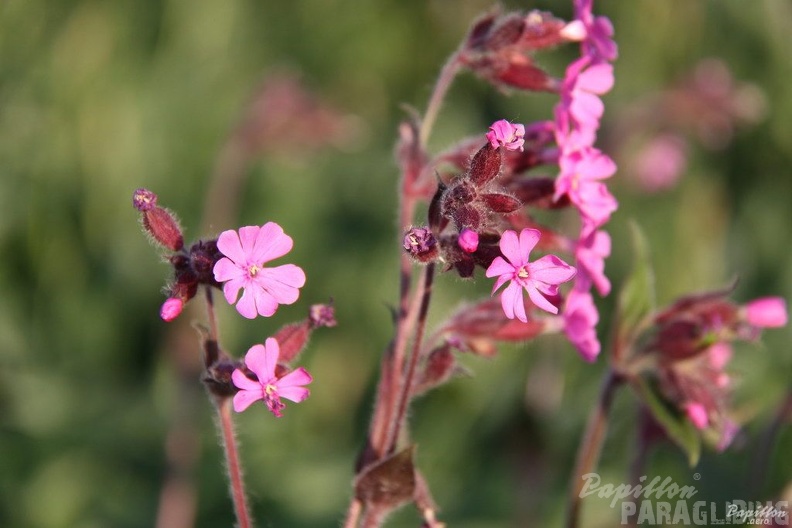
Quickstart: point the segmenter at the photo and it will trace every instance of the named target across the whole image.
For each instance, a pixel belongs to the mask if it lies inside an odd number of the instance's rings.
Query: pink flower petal
[[[537,289],[533,284],[530,284],[525,287],[530,299],[537,307],[546,311],[553,314],[558,314],[558,308],[547,300]]]
[[[286,387],[300,386],[310,384],[313,380],[312,376],[302,367],[299,367],[281,378],[276,382],[279,392]]]
[[[501,236],[499,247],[502,253],[510,263],[517,267],[519,267],[525,264],[520,253],[520,246],[516,232],[511,230],[506,230]]]
[[[504,313],[508,319],[515,319],[515,309],[518,304],[523,307],[522,293],[522,289],[515,281],[510,284],[504,289],[501,295],[501,303]],[[522,322],[527,322],[527,319]]]
[[[268,222],[259,230],[251,255],[254,262],[260,263],[264,263],[282,256],[288,253],[293,248],[293,242],[292,238],[285,234],[280,226],[273,222]]]
[[[614,83],[613,66],[609,64],[604,63],[590,66],[578,76],[577,87],[588,92],[601,95],[606,93],[612,89]]]
[[[239,237],[237,232],[232,230],[228,230],[221,233],[218,238],[217,245],[220,252],[234,262],[244,262],[246,256],[240,243]]]
[[[260,315],[264,317],[271,317],[277,310],[278,304],[274,297],[266,290],[259,287],[253,287],[248,291],[252,291],[252,296],[255,305],[254,310]]]
[[[309,389],[302,387],[292,386],[282,388],[281,390],[279,387],[278,393],[280,397],[298,403],[306,399],[310,394]]]
[[[576,274],[576,269],[563,261],[554,255],[546,255],[528,266],[532,279],[540,281],[550,285],[557,285],[572,279]]]
[[[258,235],[261,229],[259,226],[246,226],[239,229],[239,237],[244,255],[243,259],[240,260],[234,259],[237,263],[246,264],[251,261],[256,262],[250,257],[252,257]]]
[[[245,278],[247,275],[243,268],[239,266],[226,257],[222,257],[214,266],[213,271],[215,280],[219,282],[223,282],[236,279]]]
[[[531,252],[539,241],[541,234],[537,229],[526,228],[521,231],[519,238],[519,248],[522,266],[528,263]]]
[[[241,371],[241,370],[237,369],[232,372],[232,380],[234,385],[238,388],[242,390],[255,391],[261,391],[262,387],[260,383],[249,378]]]
[[[267,345],[256,344],[251,347],[246,354],[245,359],[245,364],[250,370],[256,374],[261,385],[268,383],[271,379],[275,377],[274,368],[274,363],[270,364]],[[275,360],[277,360],[277,350],[276,352]]]
[[[256,308],[256,299],[255,301],[256,290],[245,289],[240,299],[236,304],[236,308],[239,313],[248,319],[254,319],[258,312]],[[229,297],[229,292],[226,288],[233,283],[226,283],[224,289],[227,301],[232,304],[234,303],[236,295],[233,299]]]
[[[264,365],[266,370],[262,373],[267,375],[266,379],[261,381],[268,382],[274,378],[275,378],[275,371],[280,352],[279,342],[274,338],[270,337],[266,339],[264,346],[265,350],[264,357]]]
[[[496,257],[492,262],[488,268],[485,273],[486,277],[492,277],[499,276],[507,274],[513,274],[515,269],[513,265],[509,263],[501,257]]]
[[[262,397],[259,389],[258,395],[255,391],[241,390],[234,395],[233,402],[233,407],[236,412],[242,412],[248,408],[251,404],[263,398]]]

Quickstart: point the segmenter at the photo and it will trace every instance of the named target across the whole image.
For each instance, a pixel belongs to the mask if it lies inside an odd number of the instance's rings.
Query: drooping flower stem
[[[596,405],[592,410],[585,431],[578,449],[576,464],[571,479],[567,510],[566,528],[577,528],[579,521],[581,502],[580,496],[584,482],[582,476],[593,471],[597,466],[600,454],[607,431],[609,415],[616,387],[622,383],[622,379],[613,370],[609,369],[604,378]]]
[[[425,147],[437,116],[447,93],[462,64],[459,59],[460,55],[460,51],[456,51],[449,58],[443,67],[437,80],[432,93],[422,120],[419,135],[420,145]]]
[[[232,500],[234,507],[238,528],[252,528],[252,523],[248,509],[237,445],[233,428],[233,423],[231,415],[231,399],[226,397],[215,397],[215,404],[218,415],[218,421],[221,431]]]

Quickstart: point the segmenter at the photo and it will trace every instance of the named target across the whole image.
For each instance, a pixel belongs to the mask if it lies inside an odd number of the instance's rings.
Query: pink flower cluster
[[[578,271],[573,289],[568,296],[563,312],[566,334],[585,360],[593,361],[601,351],[595,330],[599,317],[591,292],[592,286],[602,295],[608,295],[611,285],[604,273],[604,261],[610,255],[611,241],[609,236],[602,228],[619,205],[604,183],[617,169],[613,160],[594,146],[604,108],[600,97],[611,90],[614,82],[612,62],[619,54],[613,38],[613,28],[607,17],[595,17],[592,13],[592,0],[574,0],[575,20],[567,25],[562,32],[567,39],[581,41],[581,57],[568,66],[561,85],[560,100],[555,109],[555,134],[558,151],[559,174],[555,184],[555,201],[566,196],[577,210],[581,220],[580,232],[574,248],[576,267]]]

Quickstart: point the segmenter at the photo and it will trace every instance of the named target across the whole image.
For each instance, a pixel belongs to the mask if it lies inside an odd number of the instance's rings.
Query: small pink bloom
[[[716,371],[722,371],[731,359],[733,353],[732,348],[730,343],[722,341],[719,341],[710,346],[707,351],[709,356],[709,362],[711,367]]]
[[[786,301],[779,297],[763,297],[750,302],[745,305],[745,313],[748,324],[760,328],[771,328],[782,327],[786,325],[788,320]]]
[[[573,289],[568,296],[563,314],[564,322],[564,332],[569,340],[577,349],[585,361],[593,362],[600,353],[601,347],[596,334],[596,326],[599,319],[599,315],[590,293],[578,291]]]
[[[636,157],[635,166],[635,173],[642,187],[649,192],[656,192],[673,187],[686,169],[687,161],[686,143],[678,136],[671,134],[664,134],[656,137],[643,147]]]
[[[538,230],[527,228],[521,231],[519,238],[515,231],[508,230],[503,233],[499,246],[504,257],[496,257],[486,271],[486,277],[498,277],[493,288],[492,294],[506,283],[511,282],[501,293],[501,304],[507,318],[511,319],[515,318],[527,323],[527,318],[523,298],[523,289],[527,292],[530,299],[538,307],[555,315],[559,310],[545,297],[558,295],[558,285],[571,279],[576,275],[576,270],[554,255],[547,255],[532,263],[529,262],[530,253],[539,241],[541,235]]]
[[[618,55],[618,47],[613,39],[614,31],[611,21],[606,17],[602,16],[598,17],[594,17],[592,13],[593,0],[575,0],[574,5],[576,18],[581,22],[584,27],[585,37],[573,40],[583,40],[583,49],[584,53],[593,59],[597,60],[614,61]],[[580,33],[579,29],[575,28],[575,32]]]
[[[609,220],[610,216],[618,207],[618,203],[601,180],[609,178],[616,172],[616,166],[612,159],[597,149],[591,148],[586,148],[568,153],[563,153],[559,159],[560,173],[555,183],[555,200],[566,194],[580,212],[584,222],[582,236],[586,236]]]
[[[183,310],[184,304],[182,300],[178,298],[168,298],[163,304],[160,311],[160,316],[164,321],[169,322],[175,319]]]
[[[700,430],[705,429],[709,424],[708,414],[705,406],[700,403],[690,402],[685,405],[685,410],[688,418],[695,427]]]
[[[474,231],[465,227],[459,234],[458,239],[458,244],[461,249],[467,253],[473,253],[478,249],[479,238],[478,234]]]
[[[242,412],[255,402],[261,399],[276,417],[281,417],[285,404],[281,402],[281,397],[297,403],[306,399],[311,392],[303,386],[312,382],[312,377],[302,366],[280,378],[276,377],[275,370],[280,352],[279,344],[275,338],[268,338],[264,345],[258,344],[250,348],[245,357],[245,365],[257,376],[258,382],[248,378],[241,369],[236,369],[232,374],[232,380],[235,386],[240,389],[233,398],[233,404],[235,412]]]
[[[576,264],[579,272],[576,279],[576,289],[588,290],[592,282],[601,296],[607,296],[611,289],[611,283],[604,273],[605,259],[611,254],[611,239],[608,232],[597,230],[579,240],[575,250]]]
[[[299,298],[299,287],[304,286],[306,278],[302,269],[292,263],[272,268],[263,267],[266,263],[284,255],[291,250],[293,243],[292,238],[285,234],[280,226],[272,221],[261,227],[249,226],[240,228],[238,233],[232,230],[225,231],[218,237],[217,248],[225,256],[214,265],[214,278],[219,282],[225,282],[223,289],[226,300],[231,304],[236,303],[240,288],[244,291],[236,306],[238,312],[246,318],[253,319],[257,314],[266,317],[273,315],[279,304],[292,304]]]
[[[496,149],[501,146],[509,150],[516,150],[523,151],[525,131],[524,125],[520,124],[512,124],[506,120],[498,120],[490,126],[490,130],[486,135],[492,148]]]

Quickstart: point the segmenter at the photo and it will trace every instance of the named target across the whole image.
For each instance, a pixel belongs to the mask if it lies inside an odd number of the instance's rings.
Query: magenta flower
[[[583,40],[583,50],[584,54],[596,60],[613,61],[618,57],[618,47],[613,39],[614,31],[611,21],[606,17],[602,16],[596,17],[592,15],[593,0],[574,0],[574,6],[576,19],[583,25],[583,29],[578,31],[584,33],[583,38],[577,40]]]
[[[526,290],[530,299],[538,307],[556,315],[559,310],[544,296],[554,296],[558,294],[558,285],[575,277],[576,270],[554,255],[547,255],[532,263],[529,262],[530,253],[539,241],[541,235],[538,230],[527,228],[521,231],[519,238],[515,231],[508,230],[503,233],[499,245],[503,257],[496,257],[486,271],[486,277],[498,277],[492,291],[493,295],[506,281],[511,283],[501,292],[501,304],[506,317],[510,319],[516,318],[527,323],[527,317],[524,304],[522,290]]]
[[[618,206],[616,199],[611,195],[607,188],[601,181],[610,177],[616,172],[616,166],[612,159],[595,148],[586,148],[581,150],[563,154],[559,160],[560,173],[555,183],[555,200],[567,194],[580,213],[584,221],[582,236],[586,236],[598,227],[604,225]]]
[[[759,328],[771,328],[782,327],[786,325],[788,320],[786,304],[785,300],[779,297],[766,297],[757,299],[746,304],[744,308],[747,322],[752,326]]]
[[[238,233],[232,230],[225,231],[218,237],[217,248],[225,256],[214,265],[214,277],[217,282],[225,282],[223,289],[226,300],[233,305],[237,300],[239,290],[243,288],[243,293],[236,306],[238,312],[246,318],[253,319],[257,314],[266,317],[273,315],[279,304],[292,304],[299,298],[299,288],[305,284],[306,278],[302,269],[294,264],[287,264],[272,268],[265,268],[264,264],[289,252],[293,244],[292,238],[285,234],[279,224],[269,222],[262,227],[250,226],[240,228]]]
[[[509,150],[516,150],[523,151],[525,128],[523,124],[513,124],[506,120],[498,120],[490,126],[490,130],[486,136],[494,150],[501,146]]]
[[[611,284],[604,272],[605,260],[611,253],[611,239],[608,233],[600,230],[596,230],[579,240],[575,250],[576,264],[579,272],[576,278],[576,289],[588,290],[593,283],[600,295],[605,296],[611,291]]]
[[[591,59],[585,56],[570,64],[566,70],[560,93],[560,100],[554,109],[556,125],[556,140],[560,148],[569,151],[593,145],[604,109],[604,105],[599,96],[609,92],[614,82],[612,65],[604,63],[591,65]]]
[[[460,248],[467,253],[474,253],[478,248],[479,238],[478,234],[474,231],[465,227],[459,234],[457,242]]]
[[[580,291],[573,289],[568,296],[563,314],[564,322],[564,332],[571,343],[586,361],[593,362],[602,350],[596,334],[596,326],[599,319],[599,315],[591,294],[586,291]]]
[[[301,367],[280,378],[276,378],[275,371],[280,351],[278,341],[273,338],[268,338],[264,345],[258,344],[250,348],[245,357],[245,365],[257,376],[258,382],[248,378],[241,369],[236,369],[232,374],[232,380],[235,386],[240,389],[233,398],[233,404],[235,412],[242,412],[255,402],[261,399],[276,417],[281,417],[285,405],[280,398],[284,398],[297,403],[305,400],[311,392],[303,386],[310,383],[314,380],[307,371]]]

